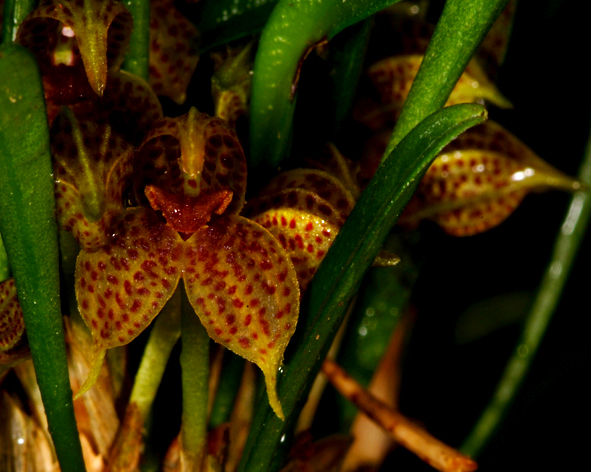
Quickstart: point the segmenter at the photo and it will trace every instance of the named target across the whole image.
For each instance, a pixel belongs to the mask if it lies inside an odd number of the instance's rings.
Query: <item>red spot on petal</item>
[[[124,285],[125,292],[130,296],[133,294],[132,286],[130,282],[127,280],[125,280]]]
[[[134,312],[134,313],[138,311],[141,307],[142,306],[142,302],[138,299],[135,299],[133,302],[131,308],[130,306],[130,311]]]

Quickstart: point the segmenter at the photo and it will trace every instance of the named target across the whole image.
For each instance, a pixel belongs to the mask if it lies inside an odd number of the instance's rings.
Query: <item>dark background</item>
[[[422,422],[437,437],[457,446],[462,442],[488,401],[521,330],[521,319],[516,314],[514,321],[475,340],[461,344],[456,343],[456,333],[464,312],[473,304],[508,294],[533,294],[540,281],[570,197],[557,191],[545,194],[528,196],[516,212],[502,225],[481,235],[460,239],[445,236],[432,229],[432,243],[413,295],[417,319],[403,374],[401,408],[405,414]],[[591,95],[588,84],[589,38],[584,16],[575,2],[520,0],[506,62],[499,74],[498,86],[516,107],[512,110],[502,111],[491,109],[490,116],[514,133],[544,159],[567,174],[575,175],[589,134]],[[590,311],[588,302],[591,237],[587,234],[560,302],[531,370],[502,426],[478,460],[480,471],[500,471],[549,469],[570,470],[583,464],[582,456],[588,446],[590,417],[586,389],[583,384],[589,369],[588,318]],[[433,470],[404,451],[396,451],[382,470]],[[507,311],[522,312],[519,307],[507,306]]]

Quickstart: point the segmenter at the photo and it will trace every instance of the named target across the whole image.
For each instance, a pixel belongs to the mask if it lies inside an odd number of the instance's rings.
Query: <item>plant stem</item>
[[[230,351],[224,352],[224,363],[211,414],[209,423],[211,428],[214,428],[229,420],[235,400],[239,390],[244,369],[245,360]]]
[[[145,423],[159,387],[169,358],[173,348],[180,336],[181,300],[180,290],[177,290],[166,304],[157,318],[150,333],[134,383],[129,402],[137,404],[142,417]]]
[[[265,163],[270,167],[278,167],[287,155],[291,138],[291,131],[295,106],[298,77],[304,59],[315,46],[331,39],[343,29],[364,19],[399,0],[363,0],[343,2],[342,0],[303,0],[299,2],[288,0],[280,0],[274,9],[262,33],[255,61],[252,87],[250,137],[250,162],[253,168],[260,167]]]
[[[38,2],[35,0],[5,0],[4,7],[4,13],[2,27],[2,44],[10,44],[15,40],[18,27],[24,19],[36,6]]]
[[[123,3],[131,14],[133,18],[133,29],[131,35],[128,52],[125,57],[122,67],[125,70],[138,76],[148,82],[150,32],[149,28],[150,20],[150,0],[128,0]]]
[[[181,318],[182,348],[180,356],[180,360],[182,371],[182,396],[183,408],[181,434],[182,450],[190,467],[196,468],[202,457],[206,440],[207,420],[209,361],[209,337],[189,301],[183,284],[179,284],[181,291]]]
[[[472,456],[477,456],[484,448],[496,430],[516,395],[531,365],[554,312],[557,306],[574,261],[585,234],[591,214],[591,197],[587,189],[578,191],[572,196],[570,204],[554,245],[554,249],[519,339],[489,404],[483,412],[473,429],[461,447],[462,451]],[[589,187],[591,183],[591,137],[587,144],[584,158],[579,170],[578,179]]]

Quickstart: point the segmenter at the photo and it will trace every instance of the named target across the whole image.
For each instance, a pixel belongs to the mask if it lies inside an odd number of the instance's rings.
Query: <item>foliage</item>
[[[362,413],[373,419],[399,443],[438,470],[472,470],[492,463],[492,450],[505,457],[500,441],[517,409],[510,409],[529,370],[555,365],[540,343],[563,294],[579,295],[565,284],[572,268],[579,275],[588,221],[591,147],[586,151],[576,179],[566,176],[575,173],[588,123],[588,93],[576,111],[544,105],[573,120],[545,119],[513,78],[535,69],[548,43],[532,46],[524,38],[552,24],[567,25],[563,3],[549,1],[540,6],[504,0],[391,1],[233,0],[185,2],[135,0],[125,5],[114,0],[6,1],[0,50],[0,219],[0,419],[0,463],[30,462],[36,471],[53,469],[56,457],[62,470],[217,470],[234,471],[357,470],[364,464],[379,469],[391,442],[383,436],[368,448]],[[525,195],[551,188],[574,193],[561,226],[559,206],[567,201],[555,192],[533,198]],[[420,418],[437,438],[462,448],[457,452],[404,416]],[[401,467],[421,467],[397,452],[389,458]],[[553,253],[544,271],[553,232],[560,226]],[[257,380],[250,363],[259,366],[264,378]],[[40,438],[48,427],[54,446]],[[336,389],[325,388],[321,368]],[[541,346],[542,360],[533,362]]]

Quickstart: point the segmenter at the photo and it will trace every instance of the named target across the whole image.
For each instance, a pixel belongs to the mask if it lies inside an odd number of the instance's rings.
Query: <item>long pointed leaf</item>
[[[0,97],[0,185],[2,192],[0,199],[0,228],[15,279],[37,377],[57,455],[63,472],[76,472],[85,470],[74,414],[71,389],[69,382],[60,300],[58,243],[55,213],[54,187],[49,149],[49,135],[41,82],[36,64],[30,53],[18,46],[3,46],[0,50],[0,81],[3,85]]]
[[[309,289],[309,297],[305,299],[302,308],[307,311],[298,330],[299,335],[295,354],[285,363],[284,372],[279,376],[278,389],[286,419],[285,423],[278,420],[267,406],[260,404],[239,470],[252,472],[269,470],[275,454],[281,443],[281,439],[291,425],[309,390],[349,304],[362,278],[379,252],[385,239],[431,162],[440,150],[455,137],[468,128],[486,120],[486,111],[478,105],[459,105],[444,109],[430,116],[412,131],[393,152],[393,156],[380,167],[333,244]]]

